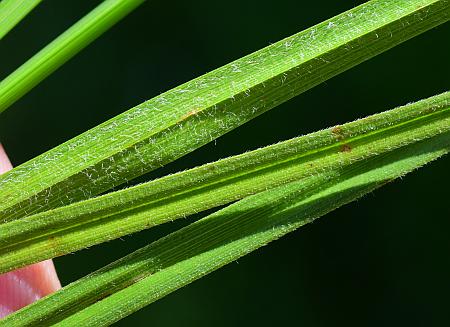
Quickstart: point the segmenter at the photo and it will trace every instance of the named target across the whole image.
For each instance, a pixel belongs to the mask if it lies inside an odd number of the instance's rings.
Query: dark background
[[[122,321],[117,325],[186,326],[266,326],[296,324],[307,326],[393,326],[400,325],[423,326],[442,326],[450,324],[449,296],[450,292],[450,218],[448,186],[450,182],[449,161],[447,157],[334,212],[266,247],[168,296]],[[70,61],[0,116],[0,137],[14,165],[18,165],[117,114],[164,91],[359,4],[364,1],[233,0],[223,1],[154,1],[147,2]],[[193,166],[351,120],[442,92],[449,88],[450,64],[449,24],[407,42],[301,95],[208,145],[153,174],[155,176]],[[0,43],[0,78],[4,77],[96,5],[99,1],[66,1],[46,0]],[[61,280],[66,284],[190,221],[186,219],[54,260]]]

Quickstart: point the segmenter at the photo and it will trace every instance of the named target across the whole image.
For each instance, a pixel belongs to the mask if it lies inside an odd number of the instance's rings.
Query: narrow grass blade
[[[39,156],[0,177],[0,220],[7,221],[91,197],[133,178],[155,169],[186,154],[268,110],[304,91],[412,37],[448,20],[450,15],[450,2],[440,0],[401,0],[395,1],[373,0],[288,38],[160,95]]]
[[[43,0],[2,0],[0,3],[0,40],[17,24],[34,8]]]
[[[159,240],[84,278],[67,286],[62,290],[6,318],[0,325],[11,326],[45,325],[58,322],[60,326],[72,326],[87,325],[104,326],[110,324],[163,297],[169,293],[199,278],[284,235],[340,206],[352,201],[373,190],[449,152],[450,148],[450,131],[437,136],[346,167],[338,174],[334,171],[327,172],[269,190],[247,198],[236,203]]]
[[[49,75],[61,66],[94,40],[143,2],[145,0],[105,0],[93,10],[25,63],[0,83],[0,114],[12,104],[33,88]],[[30,3],[39,1],[22,1],[24,8],[29,7]]]
[[[386,154],[403,147],[450,131],[450,91],[440,95],[350,123],[300,137],[271,146],[169,176],[134,187],[27,217],[0,225],[0,272],[8,271],[31,263],[65,254],[169,221],[232,202],[247,196],[294,181],[303,180],[324,172],[332,172],[336,174],[357,162],[369,161],[374,157]]]

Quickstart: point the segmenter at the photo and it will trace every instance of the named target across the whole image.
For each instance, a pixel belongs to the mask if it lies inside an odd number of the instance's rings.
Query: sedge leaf
[[[25,163],[0,177],[0,221],[8,221],[93,196],[157,168],[186,154],[300,93],[418,34],[447,21],[450,15],[450,2],[441,0],[401,0],[395,1],[373,0],[234,62],[158,96]]]
[[[2,0],[0,3],[0,40],[17,24],[34,8],[43,0]]]
[[[354,200],[371,191],[449,152],[450,148],[450,131],[425,140],[404,146],[396,150],[347,166],[340,171],[332,170],[262,192],[244,199],[159,240],[65,287],[61,290],[7,317],[0,325],[11,326],[47,325],[57,323],[61,326],[74,326],[85,325],[106,326],[163,297],[173,291],[199,278],[284,235],[342,205]]]
[[[0,82],[0,113],[4,111],[11,105],[75,55],[120,20],[145,0],[105,0],[84,17],[40,51],[21,66],[10,75]],[[37,1],[26,0],[21,8],[29,8],[32,2]]]
[[[169,176],[134,187],[27,217],[0,225],[0,273],[41,260],[58,256],[179,218],[234,201],[255,193],[325,172],[337,173],[358,162],[364,162],[414,143],[437,136],[450,131],[450,91],[440,95],[350,123],[300,137],[271,146]]]

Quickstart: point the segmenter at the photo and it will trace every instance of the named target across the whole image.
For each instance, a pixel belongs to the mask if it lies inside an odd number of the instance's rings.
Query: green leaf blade
[[[287,186],[265,192],[239,202],[154,243],[143,250],[148,256],[143,261],[148,262],[159,261],[156,270],[147,269],[152,272],[148,277],[139,276],[138,281],[131,285],[61,321],[58,326],[75,326],[79,323],[94,324],[100,326],[106,326],[117,321],[172,292],[237,259],[289,233],[323,215],[366,194],[391,181],[450,152],[450,133],[446,133],[431,141],[430,140],[408,147],[397,153],[375,158],[376,164],[370,168],[362,166],[335,180],[332,176],[322,176],[323,185],[317,193],[308,194],[309,189],[304,184],[295,182]],[[168,262],[166,267],[164,259],[177,255],[178,261],[174,264]],[[164,242],[170,243],[168,253],[161,254],[160,250]],[[317,185],[311,184],[312,189],[317,189]],[[329,184],[323,181],[331,179]]]
[[[0,113],[7,109],[7,108],[33,88],[49,75],[69,60],[80,51],[120,20],[145,0],[105,0],[84,17],[31,58],[10,75],[0,82]],[[27,5],[31,5],[31,1],[24,1]]]
[[[2,0],[0,3],[0,40],[12,29],[32,10],[43,0]]]
[[[310,177],[305,180],[294,182],[251,196],[194,223],[131,254],[124,258],[84,278],[65,287],[65,291],[60,291],[6,318],[2,323],[11,326],[21,326],[35,322],[47,324],[59,322],[63,326],[73,326],[81,323],[101,326],[110,324],[181,287],[296,229],[318,217],[365,194],[450,152],[450,131],[435,137],[411,144],[399,149],[347,167],[337,174],[332,171]]]
[[[374,0],[259,51],[178,87],[144,103],[34,159],[0,177],[0,220],[7,221],[91,197],[138,176],[155,169],[188,153],[279,104],[337,74],[449,19],[450,7],[448,1],[415,0],[398,2]]]
[[[310,177],[327,172],[338,173],[360,162],[366,162],[420,141],[433,138],[450,131],[450,91],[440,95],[349,123],[286,141],[277,144],[172,175],[127,189],[20,219],[0,225],[0,272],[5,272],[38,261],[62,255],[109,240],[238,200],[253,194],[295,181],[306,180]]]

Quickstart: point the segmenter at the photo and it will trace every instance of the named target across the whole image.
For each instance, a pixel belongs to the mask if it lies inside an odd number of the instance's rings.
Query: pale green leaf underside
[[[301,180],[320,173],[332,171],[336,174],[347,167],[396,150],[400,148],[450,131],[450,91],[440,95],[350,123],[300,137],[267,147],[172,175],[127,189],[9,222],[0,225],[0,273],[35,262],[69,253],[74,251],[198,212],[229,203],[247,196],[294,181]]]
[[[157,168],[201,146],[279,104],[337,74],[449,19],[450,5],[448,1],[414,0],[392,1],[374,0],[367,3],[207,74],[150,100],[20,166],[0,177],[0,220],[7,221],[91,197],[135,177]]]
[[[366,159],[335,169],[331,169],[248,197],[155,242],[88,276],[67,286],[62,290],[8,317],[0,323],[6,326],[45,325],[59,321],[61,326],[93,325],[98,326],[108,325],[179,288],[272,241],[326,213],[367,193],[449,152],[450,148],[450,130],[446,130],[431,137],[404,145]],[[414,138],[417,130],[409,131],[410,137]],[[365,120],[366,125],[372,123],[370,118]],[[394,136],[403,134],[397,130]],[[446,120],[448,128],[449,120],[448,114]]]

